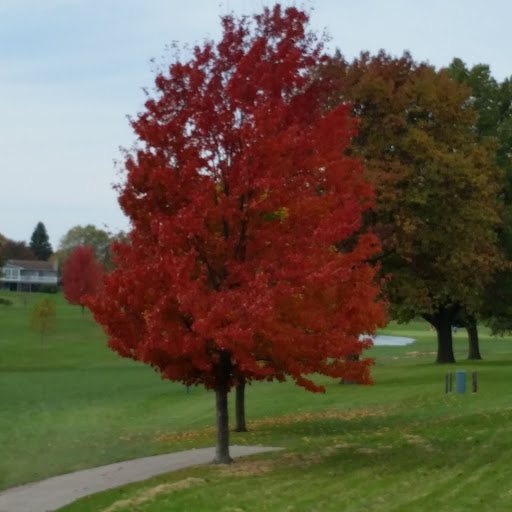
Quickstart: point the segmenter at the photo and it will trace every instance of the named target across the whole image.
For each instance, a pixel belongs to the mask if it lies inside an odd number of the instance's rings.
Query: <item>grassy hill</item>
[[[425,322],[415,322],[405,326],[390,325],[385,333],[417,338],[416,343],[403,347],[374,347],[370,353],[375,359],[374,386],[342,386],[332,380],[320,378],[328,390],[325,394],[310,394],[290,383],[257,383],[247,389],[248,434],[232,433],[232,444],[262,444],[286,448],[281,452],[253,457],[228,467],[208,466],[169,474],[121,489],[86,498],[61,510],[77,512],[106,510],[122,497],[127,503],[115,505],[115,511],[222,510],[358,511],[509,510],[512,505],[512,487],[508,479],[512,434],[512,342],[508,339],[492,339],[484,330],[481,345],[484,361],[466,362],[467,338],[460,330],[455,339],[456,366],[435,365],[435,337]],[[0,488],[115,461],[214,444],[214,395],[199,388],[191,388],[189,395],[180,384],[162,381],[150,368],[118,357],[105,346],[105,337],[87,312],[82,316],[80,308],[67,305],[59,295],[53,297],[57,307],[57,329],[40,344],[39,336],[28,329],[31,307],[43,296],[32,294],[27,305],[13,293],[3,293],[13,301],[12,306],[0,306]],[[479,393],[444,394],[444,374],[459,369],[479,372]]]

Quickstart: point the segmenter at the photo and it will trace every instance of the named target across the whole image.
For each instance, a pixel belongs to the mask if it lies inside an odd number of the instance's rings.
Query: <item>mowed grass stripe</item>
[[[446,510],[466,510],[469,505],[479,504],[478,510],[504,510],[509,501],[505,493],[497,493],[495,475],[500,472],[506,477],[507,462],[505,455],[491,464],[480,465],[483,451],[474,452],[468,460],[457,455],[462,446],[455,444],[447,452],[442,441],[438,447],[431,439],[418,442],[419,434],[403,434],[394,448],[384,446],[372,448],[375,439],[361,439],[358,445],[337,447],[331,444],[334,439],[325,439],[326,445],[322,451],[317,444],[313,453],[309,453],[308,442],[304,444],[306,453],[286,453],[253,461],[237,463],[227,469],[216,467],[172,474],[150,481],[134,490],[133,497],[144,494],[164,483],[180,482],[190,477],[204,480],[203,485],[174,491],[166,495],[157,496],[136,510],[152,512],[167,510],[242,510],[246,511],[267,510],[342,510],[350,511],[409,510],[419,511]],[[85,502],[90,508],[79,508],[77,504],[63,510],[75,512],[82,510],[100,510],[93,498]],[[130,497],[130,490],[124,489],[125,497]],[[118,510],[134,510],[128,506]]]
[[[173,473],[123,490],[123,496],[151,495],[151,489],[191,477],[205,481],[201,486],[174,490],[168,494],[156,495],[135,510],[154,512],[169,510],[242,510],[246,511],[269,510],[333,510],[361,511],[416,510],[420,511],[445,510],[465,510],[478,504],[478,510],[508,510],[510,484],[507,479],[509,463],[506,447],[510,438],[510,415],[499,412],[475,415],[468,410],[469,414],[449,421],[434,420],[430,423],[404,422],[393,427],[372,428],[368,425],[357,432],[340,423],[336,430],[330,421],[319,418],[295,424],[293,435],[312,431],[324,433],[316,437],[301,437],[294,450],[237,463],[227,468],[199,468],[193,471]],[[73,512],[83,510],[101,510],[94,497],[84,502],[89,508],[80,508],[81,502],[62,510]],[[277,424],[273,429],[273,437],[286,428],[284,424]],[[501,432],[495,432],[495,425],[504,424]],[[108,493],[101,498],[108,503]],[[119,510],[134,510],[128,506]]]
[[[134,486],[91,498],[86,505],[78,503],[68,510],[103,510],[121,497],[147,493],[152,498],[137,505],[137,510],[204,510],[193,505],[204,498],[206,510],[365,510],[461,510],[471,504],[481,510],[509,510],[512,491],[507,479],[511,449],[512,398],[507,385],[512,379],[512,344],[509,338],[493,339],[481,328],[483,362],[466,362],[467,338],[461,330],[454,339],[457,365],[434,365],[436,343],[427,323],[418,321],[405,326],[390,324],[385,333],[417,337],[416,343],[403,347],[375,347],[370,353],[375,359],[374,386],[341,386],[336,382],[319,376],[327,391],[324,395],[308,393],[290,383],[256,383],[247,389],[248,434],[232,433],[232,444],[258,444],[284,446],[285,452],[257,457],[254,464],[271,464],[262,474],[239,462],[233,465],[234,474],[223,473],[220,468],[201,468],[172,474]],[[38,335],[28,329],[30,309],[15,301],[10,308],[0,309],[0,487],[7,487],[57,474],[131,458],[214,444],[214,394],[195,387],[187,394],[183,385],[162,381],[149,367],[119,358],[105,346],[105,337],[87,312],[83,317],[79,308],[67,305],[57,294],[57,330],[40,345]],[[464,395],[444,395],[445,372],[461,369],[468,371],[468,393]],[[155,486],[180,482],[188,478],[203,478],[202,485],[181,486],[153,495]],[[470,394],[469,373],[478,370],[479,393]],[[32,306],[40,296],[31,295]]]

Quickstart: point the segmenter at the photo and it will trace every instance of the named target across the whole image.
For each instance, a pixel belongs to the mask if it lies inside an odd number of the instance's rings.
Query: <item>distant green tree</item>
[[[30,326],[32,330],[40,334],[40,338],[41,346],[43,346],[44,336],[55,329],[56,323],[56,310],[54,302],[48,298],[44,298],[36,304],[32,312],[30,322]]]
[[[2,256],[1,252],[5,244],[5,243],[9,240],[5,237],[0,233],[0,268],[4,266],[5,262],[5,258]],[[0,279],[2,276],[2,271],[0,271]]]
[[[63,267],[67,259],[76,247],[88,246],[94,248],[94,256],[97,261],[109,267],[110,262],[110,249],[111,238],[106,231],[97,228],[91,224],[84,226],[78,225],[70,229],[61,239],[59,243],[58,252],[60,256],[59,261],[60,266]]]
[[[477,316],[490,326],[494,334],[503,334],[512,332],[512,171],[512,90],[512,83],[510,77],[499,83],[491,74],[490,67],[485,64],[478,64],[469,69],[460,58],[454,58],[449,68],[452,78],[471,87],[472,93],[468,104],[478,112],[475,131],[480,142],[489,141],[495,146],[495,162],[503,172],[501,199],[505,211],[503,227],[499,230],[498,237],[500,247],[509,265],[498,271],[481,296],[481,306]],[[468,329],[469,345],[468,359],[481,359],[478,336],[476,316],[463,311],[458,324]]]
[[[30,248],[36,256],[38,260],[47,261],[53,252],[45,226],[42,222],[38,222],[31,237],[31,240],[29,246]]]
[[[35,260],[37,259],[33,251],[27,246],[26,242],[22,241],[15,241],[7,239],[2,243],[0,243],[0,262],[5,261],[10,259],[19,260]]]

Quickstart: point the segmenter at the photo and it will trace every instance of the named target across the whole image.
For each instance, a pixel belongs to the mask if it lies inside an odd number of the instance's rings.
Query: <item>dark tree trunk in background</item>
[[[359,383],[354,381],[346,380],[342,378],[339,384],[346,385],[359,384]],[[356,361],[360,360],[359,359],[359,356],[357,355],[348,355],[347,360]]]
[[[243,376],[239,381],[239,382],[236,388],[236,401],[235,405],[236,415],[236,425],[235,432],[247,432],[246,424],[245,411],[245,392],[246,382]]]
[[[436,328],[438,345],[436,362],[444,364],[447,363],[455,363],[455,359],[453,351],[452,326],[459,310],[459,305],[450,305],[440,306],[434,314],[430,314],[424,315],[424,319],[431,323]]]
[[[455,360],[453,350],[452,327],[450,319],[446,315],[442,315],[441,319],[436,327],[437,333],[438,348],[436,362],[439,363],[455,363]]]
[[[478,335],[477,322],[474,316],[468,316],[466,323],[466,328],[468,335],[469,348],[468,353],[468,360],[480,360],[482,359],[479,348],[479,339]]]
[[[219,355],[219,361],[217,364],[217,387],[215,391],[216,395],[216,414],[217,436],[216,452],[214,462],[218,464],[228,464],[232,462],[229,451],[229,427],[228,404],[227,396],[231,370],[231,356],[229,352],[222,350]]]

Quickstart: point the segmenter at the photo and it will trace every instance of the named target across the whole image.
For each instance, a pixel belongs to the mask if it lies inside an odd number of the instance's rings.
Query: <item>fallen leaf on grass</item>
[[[256,461],[246,461],[238,462],[228,465],[219,466],[218,471],[221,476],[239,476],[241,477],[267,473],[275,469],[276,465],[275,461],[269,460],[260,460]]]
[[[155,434],[154,440],[160,442],[176,442],[190,440],[194,440],[206,437],[213,437],[216,431],[214,427],[206,427],[204,428],[198,429],[190,431],[180,432],[181,433],[173,432],[159,432]]]
[[[298,466],[302,468],[321,463],[323,459],[320,455],[314,454],[309,454],[305,455],[296,453],[285,453],[282,457],[274,459],[256,460],[251,460],[239,462],[238,461],[230,465],[217,467],[221,476],[236,476],[243,477],[266,473],[278,469]]]
[[[161,484],[154,487],[137,496],[130,499],[119,500],[115,502],[101,512],[113,512],[121,508],[127,508],[131,511],[134,506],[153,500],[158,494],[168,494],[178,490],[185,489],[195,485],[203,484],[206,481],[200,478],[188,477],[188,478],[169,484]]]
[[[336,419],[344,421],[349,421],[355,419],[366,417],[372,417],[383,416],[389,413],[389,408],[361,408],[357,409],[344,410],[338,409],[330,409],[318,412],[309,412],[290,414],[277,417],[265,418],[258,420],[251,421],[250,426],[256,427],[261,426],[265,426],[286,425],[294,423],[315,421],[321,419]]]
[[[286,414],[282,416],[252,420],[248,426],[252,429],[257,429],[263,427],[270,427],[288,425],[295,423],[308,422],[324,419],[332,420],[349,421],[360,418],[365,418],[389,415],[390,407],[385,407],[378,408],[344,409],[328,409],[324,411],[316,412],[301,412],[293,414]],[[206,427],[200,429],[183,432],[159,432],[154,436],[155,441],[166,442],[173,442],[199,439],[211,436],[215,434],[215,427]]]
[[[338,451],[338,450],[351,448],[355,445],[351,443],[341,442],[342,443],[338,443],[331,446],[326,447],[322,450],[322,454],[326,455],[330,455]]]
[[[378,453],[377,449],[376,451],[375,449],[362,447],[356,450],[356,453],[361,454],[369,455]]]
[[[411,357],[416,357],[427,356],[436,355],[437,353],[433,351],[408,351],[410,352],[406,352],[406,356]]]
[[[423,447],[429,451],[432,451],[433,449],[432,445],[425,439],[422,437],[418,435],[411,434],[407,434],[403,437],[405,437],[406,441],[410,444],[418,445]]]
[[[255,430],[261,428],[277,426],[281,426],[304,422],[311,422],[322,419],[349,421],[365,417],[376,417],[388,415],[390,412],[390,407],[384,408],[363,408],[346,410],[336,409],[330,409],[318,412],[307,412],[284,415],[282,416],[258,419],[250,421],[249,428]],[[159,432],[154,436],[155,441],[162,442],[174,442],[204,438],[213,436],[216,432],[215,427],[211,426],[204,428],[180,433],[170,432]]]

